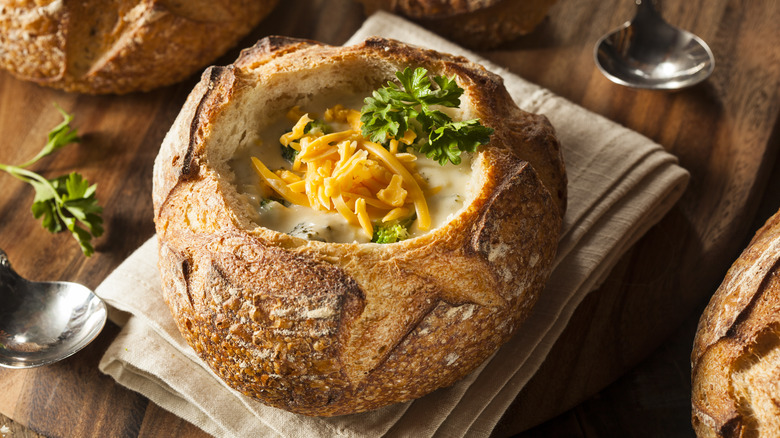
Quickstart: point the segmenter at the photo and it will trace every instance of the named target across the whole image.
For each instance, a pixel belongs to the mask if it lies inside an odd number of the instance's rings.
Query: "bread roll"
[[[766,222],[731,268],[701,317],[692,352],[692,407],[693,424],[698,437],[780,437],[780,211]]]
[[[0,2],[0,66],[19,78],[68,91],[97,94],[145,91],[182,80],[208,64],[233,46],[267,15],[278,0],[109,0],[12,0]]]
[[[379,10],[384,10],[404,16],[435,32],[470,48],[488,49],[530,33],[543,21],[555,0],[358,0],[363,4],[367,15]]]
[[[376,37],[351,47],[335,47],[307,41],[272,36],[245,50],[233,66],[208,68],[165,139],[155,163],[153,199],[165,299],[183,336],[206,363],[230,386],[269,405],[306,415],[329,416],[360,412],[419,397],[457,381],[480,364],[522,327],[551,271],[566,202],[566,178],[559,144],[546,117],[525,113],[515,105],[499,77],[464,59]],[[431,74],[454,77],[465,92],[461,99],[461,111],[475,116],[495,130],[490,141],[471,158],[470,180],[461,181],[466,201],[443,225],[413,238],[389,244],[319,242],[262,227],[255,222],[256,212],[239,189],[231,162],[244,149],[252,146],[275,118],[322,95],[368,95],[406,67],[425,67]]]

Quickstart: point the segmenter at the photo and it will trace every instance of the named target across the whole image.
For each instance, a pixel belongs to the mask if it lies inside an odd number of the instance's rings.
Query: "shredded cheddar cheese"
[[[251,157],[254,169],[264,183],[289,202],[318,210],[338,212],[349,224],[360,227],[369,238],[373,235],[373,221],[387,222],[404,218],[416,211],[419,229],[429,230],[431,220],[425,194],[436,190],[429,190],[424,178],[415,170],[416,155],[399,151],[399,142],[408,145],[414,141],[414,133],[408,129],[403,138],[390,140],[390,150],[361,136],[360,112],[337,105],[326,110],[324,116],[325,121],[346,125],[348,129],[326,134],[315,130],[305,133],[305,128],[313,119],[296,107],[287,112],[287,118],[295,123],[291,131],[280,137],[280,144],[294,148],[298,153],[293,163],[292,170],[282,169],[271,171],[257,157]]]

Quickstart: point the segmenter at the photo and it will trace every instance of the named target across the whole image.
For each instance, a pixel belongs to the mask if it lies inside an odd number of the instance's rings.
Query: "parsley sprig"
[[[77,172],[51,179],[47,179],[37,173],[26,169],[42,158],[67,145],[80,141],[77,130],[69,126],[74,117],[57,106],[64,120],[48,133],[48,142],[35,157],[20,165],[0,164],[0,169],[19,179],[32,185],[35,190],[35,195],[31,210],[35,218],[42,218],[42,226],[53,233],[68,229],[78,242],[83,253],[88,257],[95,252],[91,244],[92,237],[99,237],[103,233],[101,209],[95,196],[97,185],[91,185]]]
[[[386,86],[373,91],[372,96],[366,98],[361,112],[362,132],[364,136],[377,143],[386,144],[391,138],[400,139],[410,128],[417,136],[413,146],[420,152],[444,166],[448,161],[459,165],[461,152],[475,152],[478,146],[488,143],[493,129],[484,126],[476,119],[456,123],[445,113],[432,107],[437,106],[456,108],[460,106],[460,98],[464,90],[458,86],[454,79],[443,76],[434,76],[435,88],[425,68],[419,67],[413,70],[408,67],[401,72],[395,73],[400,85],[394,82],[388,82]]]

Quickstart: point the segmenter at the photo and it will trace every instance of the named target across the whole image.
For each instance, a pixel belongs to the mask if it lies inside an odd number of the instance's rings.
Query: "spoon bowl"
[[[104,326],[107,318],[107,308],[103,301],[84,285],[67,282],[32,282],[21,277],[12,268],[4,251],[0,250],[0,366],[11,368],[28,368],[49,364],[70,356],[83,348],[96,338]]]
[[[687,31],[677,28],[666,23],[658,12],[653,0],[635,0],[638,7],[635,17],[629,22],[601,38],[597,43],[594,50],[594,56],[597,66],[607,78],[618,84],[636,88],[664,90],[672,90],[691,86],[706,79],[714,69],[714,57],[708,45],[699,37]]]

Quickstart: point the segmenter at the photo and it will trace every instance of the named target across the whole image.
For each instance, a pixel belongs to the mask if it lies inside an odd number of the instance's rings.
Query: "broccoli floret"
[[[409,232],[408,230],[412,223],[416,219],[416,215],[413,215],[408,218],[396,221],[392,221],[387,223],[383,223],[375,227],[372,242],[383,244],[394,243],[409,238]]]
[[[377,227],[374,231],[372,242],[381,244],[394,243],[398,241],[406,239],[409,236],[408,229],[397,223],[389,225],[387,224],[383,224]]]
[[[316,119],[308,123],[304,128],[304,133],[307,134],[311,132],[316,133],[327,134],[333,131],[332,127],[320,119]],[[280,143],[282,158],[290,163],[294,163],[295,159],[300,152],[289,146],[285,146]]]
[[[284,146],[284,145],[280,143],[281,151],[282,158],[289,162],[289,163],[293,163],[299,152],[293,148],[289,146]]]
[[[322,134],[328,134],[334,131],[333,130],[332,127],[321,119],[315,119],[307,124],[304,128],[304,133],[308,134],[309,132],[315,133],[319,132]]]

